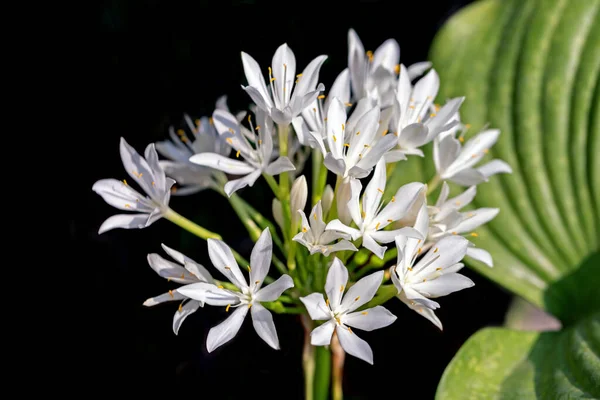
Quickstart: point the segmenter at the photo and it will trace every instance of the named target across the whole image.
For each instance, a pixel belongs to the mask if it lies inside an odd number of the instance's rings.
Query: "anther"
[[[457,235],[457,232],[455,231],[452,232],[453,235]]]
[[[319,99],[323,99],[327,96],[323,95],[320,95],[316,98]]]
[[[223,289],[224,287],[221,285],[217,286],[219,289]]]
[[[125,186],[128,186],[128,184],[126,180],[124,178],[123,181],[122,181]]]
[[[354,300],[355,302],[359,300],[360,298],[360,296],[357,296]]]
[[[255,128],[256,131],[259,131],[261,128],[260,124],[259,126],[258,124]]]
[[[302,232],[305,233],[307,232],[307,228],[306,227],[302,227]]]
[[[357,131],[356,134],[357,136],[360,135],[360,131]]]
[[[226,138],[226,142],[230,144],[231,146],[233,143],[233,142],[231,138]]]
[[[183,136],[185,133],[186,132],[182,129],[178,129],[177,132],[177,133],[179,136]]]
[[[248,309],[250,309],[252,305],[252,303],[248,304]]]
[[[181,303],[178,308],[178,311],[181,312],[183,311],[182,307],[182,303]]]
[[[180,279],[185,279],[185,273],[182,273],[180,277]]]
[[[475,232],[472,232],[470,235],[470,236],[475,237],[479,237],[479,234]]]
[[[173,297],[174,299],[174,295],[172,290],[169,290],[168,292],[172,299]]]
[[[345,124],[343,123],[341,124],[342,128],[342,131],[346,130],[345,129]]]
[[[440,249],[436,247],[434,250],[434,253],[437,253],[439,250]]]
[[[128,203],[127,203],[123,206],[126,208],[131,208],[131,205]]]
[[[249,264],[247,267],[247,268],[249,272],[251,272],[251,268]]]
[[[350,107],[354,104],[347,102],[349,103],[345,103],[345,106]]]
[[[442,269],[443,268],[440,267],[436,268],[436,271],[441,271]]]
[[[337,139],[335,135],[333,135],[333,139],[335,143],[337,140]]]
[[[340,292],[343,292],[344,290],[344,285],[341,285],[340,288]]]
[[[382,132],[382,136],[384,136],[388,134],[389,130],[390,129],[386,129]]]
[[[231,270],[232,269],[228,266],[223,267],[227,270]]]
[[[377,191],[383,194],[384,192],[381,188],[377,188]]]
[[[396,74],[400,74],[401,68],[400,69],[400,64],[396,64],[398,65],[395,65],[394,70]]]
[[[363,315],[367,315],[368,313],[368,311],[364,311],[360,313]]]
[[[395,196],[392,196],[391,202],[395,202]]]
[[[388,223],[392,223],[394,221],[392,219],[388,219],[387,221]]]
[[[228,304],[226,307],[226,312],[228,312],[230,308],[231,304]]]
[[[377,228],[378,230],[381,223],[379,221],[376,225],[375,229],[377,230]]]
[[[236,153],[236,158],[239,158],[240,154],[240,150],[239,149]]]
[[[347,147],[349,148],[350,146],[350,144],[348,143],[346,143],[342,146]]]

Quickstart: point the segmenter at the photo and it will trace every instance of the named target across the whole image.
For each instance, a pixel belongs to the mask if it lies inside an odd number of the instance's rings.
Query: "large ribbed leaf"
[[[471,124],[470,135],[487,124],[502,131],[500,138],[487,157],[503,159],[511,165],[514,173],[494,176],[487,183],[479,185],[474,207],[500,207],[500,215],[479,231],[474,244],[490,251],[494,259],[494,268],[466,259],[468,265],[492,280],[558,317],[565,328],[561,332],[540,334],[499,329],[485,329],[470,339],[448,367],[438,390],[438,399],[491,398],[592,398],[600,396],[600,316],[600,259],[598,253],[600,240],[600,0],[482,0],[463,9],[446,23],[435,38],[430,57],[441,79],[439,104],[452,97],[467,96],[461,111],[462,122]],[[426,181],[435,175],[431,157],[412,159],[396,169],[390,191],[403,182],[416,179]]]

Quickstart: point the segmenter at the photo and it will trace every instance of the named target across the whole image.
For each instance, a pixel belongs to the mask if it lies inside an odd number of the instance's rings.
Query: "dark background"
[[[208,330],[226,317],[223,309],[208,306],[187,318],[177,337],[170,329],[176,302],[145,309],[142,302],[173,287],[149,268],[145,256],[152,252],[161,253],[160,242],[181,250],[204,265],[209,264],[205,243],[162,219],[145,230],[115,230],[98,236],[97,231],[103,220],[117,212],[90,190],[95,181],[102,178],[126,178],[118,153],[119,137],[123,137],[141,153],[148,143],[166,138],[168,125],[181,126],[184,111],[195,117],[211,114],[216,98],[227,93],[232,111],[244,110],[251,101],[239,86],[245,83],[239,51],[249,52],[265,70],[278,45],[286,41],[297,56],[298,74],[310,60],[322,53],[330,56],[321,70],[321,80],[328,88],[347,62],[347,29],[353,26],[366,48],[373,50],[390,36],[399,41],[404,65],[426,60],[431,40],[443,22],[468,1],[451,1],[277,2],[137,1],[115,0],[98,3],[91,24],[98,33],[90,44],[93,61],[85,83],[96,109],[90,109],[91,120],[86,128],[94,143],[85,155],[87,170],[77,189],[79,200],[70,211],[70,235],[75,253],[87,260],[83,267],[87,282],[86,311],[80,318],[78,333],[86,344],[79,349],[81,359],[74,366],[94,392],[174,395],[188,393],[201,398],[209,394],[223,398],[252,397],[273,398],[303,398],[303,381],[301,365],[302,329],[296,316],[275,316],[282,351],[274,351],[258,338],[248,320],[234,340],[208,355],[204,343]],[[444,324],[443,332],[396,300],[385,305],[399,318],[390,328],[359,334],[374,348],[374,367],[352,357],[346,359],[344,390],[346,398],[378,398],[386,394],[413,399],[431,399],[445,367],[465,340],[482,326],[501,325],[510,297],[494,284],[465,269],[477,286],[442,299],[437,314]],[[174,197],[170,204],[175,210],[222,234],[226,241],[246,256],[252,245],[227,202],[215,193],[208,191],[189,197]],[[259,181],[255,190],[242,190],[241,195],[270,216],[269,188]]]

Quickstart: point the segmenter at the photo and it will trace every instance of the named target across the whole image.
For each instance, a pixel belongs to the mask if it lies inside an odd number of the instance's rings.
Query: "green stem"
[[[329,398],[330,383],[331,377],[331,352],[328,346],[318,346],[314,348],[315,360],[314,387],[314,400],[328,400]]]
[[[270,230],[275,245],[279,247],[283,252],[283,244],[280,239],[278,234],[276,228],[272,222],[268,220],[261,214],[243,199],[235,194],[228,198],[233,207],[241,218],[242,218],[240,214],[237,209],[238,208],[242,209],[241,213],[242,212],[246,215],[251,219],[253,224],[256,223],[261,231],[267,228]],[[256,241],[255,239],[252,240]]]
[[[310,334],[314,325],[311,319],[305,314],[301,315],[301,320],[305,333],[302,358],[302,362],[303,366],[305,383],[305,400],[314,400],[314,387],[315,365],[315,347],[311,345],[311,341]]]
[[[241,199],[238,195],[234,193],[228,199],[232,207],[238,216],[243,225],[245,226],[253,242],[256,242],[260,236],[262,232],[261,230],[250,216],[246,208]]]
[[[430,195],[439,185],[441,183],[441,179],[439,175],[435,175],[427,184],[427,190],[426,195]]]
[[[266,181],[269,185],[274,194],[277,199],[280,199],[280,192],[279,187],[274,177],[263,172],[263,176]]]
[[[315,205],[322,197],[326,184],[328,170],[325,167],[323,163],[323,156],[319,149],[313,149],[312,154],[312,205]]]

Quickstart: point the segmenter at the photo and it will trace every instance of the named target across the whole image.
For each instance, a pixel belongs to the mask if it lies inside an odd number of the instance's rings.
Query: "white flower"
[[[149,197],[145,197],[130,187],[126,180],[106,179],[98,180],[91,189],[101,196],[109,205],[122,210],[137,211],[133,214],[119,214],[109,217],[100,227],[99,234],[115,228],[123,228],[127,229],[147,227],[160,218],[169,210],[168,204],[170,199],[171,188],[175,182],[172,178],[166,178],[163,170],[160,166],[158,156],[152,143],[147,146],[145,152],[145,159],[140,156],[122,137],[120,143],[120,153],[123,164],[127,172]]]
[[[353,312],[372,299],[376,293],[383,279],[383,271],[376,272],[361,279],[349,288],[345,295],[343,294],[348,280],[348,270],[339,259],[335,257],[327,275],[325,289],[327,296],[327,302],[321,293],[313,293],[300,299],[304,304],[312,320],[325,320],[326,322],[314,329],[311,333],[311,344],[317,346],[329,345],[334,329],[344,351],[373,365],[373,353],[368,343],[357,336],[350,327],[370,331],[388,326],[396,320],[396,316],[382,306],[378,306],[357,312]]]
[[[274,127],[270,118],[262,110],[257,110],[256,115],[258,124],[256,129],[248,129],[242,126],[232,114],[224,110],[214,110],[213,117],[215,127],[221,136],[236,152],[236,157],[242,157],[244,161],[235,160],[216,153],[203,153],[192,156],[190,162],[222,171],[229,174],[245,176],[238,179],[227,182],[224,187],[225,193],[229,196],[236,191],[246,186],[253,186],[262,173],[270,175],[276,175],[286,171],[296,170],[294,166],[287,157],[280,157],[272,163],[273,153],[273,143],[272,136]],[[257,136],[254,131],[258,132]]]
[[[155,253],[149,254],[147,258],[150,266],[158,275],[170,281],[182,284],[187,284],[200,282],[213,283],[213,279],[209,272],[201,265],[181,253],[162,244],[163,249],[178,263],[171,262],[167,260]],[[176,290],[169,290],[168,292],[156,297],[147,299],[143,304],[149,307],[169,301],[182,301],[173,319],[173,330],[176,335],[180,327],[184,320],[198,309],[204,305],[203,301],[189,299]]]
[[[372,107],[361,116],[355,124],[346,126],[346,107],[339,99],[334,98],[328,110],[327,117],[327,131],[326,138],[327,148],[320,134],[312,134],[313,138],[317,141],[321,150],[325,157],[324,163],[327,168],[335,174],[343,178],[352,177],[360,179],[369,175],[372,169],[385,153],[395,145],[397,138],[391,134],[383,136],[378,135],[379,129],[380,111],[377,106]],[[354,112],[360,111],[358,105]]]
[[[269,230],[265,228],[254,247],[251,254],[249,270],[250,285],[249,286],[237,263],[230,248],[222,241],[208,238],[208,251],[211,262],[230,282],[240,289],[240,292],[228,290],[217,286],[204,283],[189,284],[178,289],[179,293],[190,298],[201,301],[214,306],[227,306],[226,311],[231,307],[237,308],[227,319],[209,331],[206,345],[209,352],[229,341],[237,334],[250,308],[253,324],[258,335],[270,346],[275,349],[279,349],[279,341],[271,313],[260,303],[276,301],[284,291],[294,286],[292,278],[288,275],[283,275],[274,282],[262,288],[263,282],[269,271],[272,254],[272,240]]]
[[[184,118],[191,134],[189,137],[183,129],[175,130],[171,126],[169,133],[171,140],[156,142],[156,150],[164,157],[170,159],[159,161],[167,176],[176,180],[179,186],[173,195],[186,195],[195,193],[206,188],[217,186],[213,175],[214,171],[190,162],[189,159],[192,155],[207,152],[228,156],[232,150],[215,129],[211,119],[207,117],[202,117],[195,122],[186,114]],[[216,108],[228,111],[226,96],[222,96],[216,103]]]
[[[431,248],[419,261],[415,263],[416,259],[423,253],[423,240],[398,235],[395,239],[398,254],[397,265],[391,268],[390,272],[392,280],[398,291],[397,297],[410,308],[418,312],[442,330],[442,324],[433,311],[439,307],[438,303],[429,299],[444,296],[456,291],[471,287],[475,284],[468,278],[457,273],[464,265],[459,262],[465,256],[469,241],[460,236],[453,236],[445,237],[435,244]],[[428,228],[428,218],[427,209],[424,204],[417,217],[414,228],[425,235]]]
[[[293,215],[291,217],[293,226],[300,220],[300,216],[294,213],[293,210],[302,210],[305,208],[308,196],[308,189],[306,179],[304,175],[299,176],[301,177],[296,178],[294,182],[290,191],[290,205]]]
[[[353,96],[353,99],[358,100],[367,97],[375,99],[382,109],[391,105],[393,100],[393,92],[396,81],[396,71],[400,58],[400,49],[398,43],[393,39],[388,39],[377,48],[375,52],[370,51],[366,52],[362,43],[356,32],[352,28],[348,32],[348,65],[350,72]]]
[[[248,82],[248,86],[241,86],[249,95],[258,107],[268,113],[277,124],[287,125],[305,108],[316,99],[320,91],[325,90],[322,84],[317,85],[319,71],[322,64],[328,57],[323,54],[310,62],[301,74],[296,75],[296,62],[294,54],[287,44],[283,44],[276,51],[272,60],[272,68],[269,66],[269,88],[268,90],[258,64],[251,56],[244,52],[241,53],[244,72]]]
[[[439,77],[433,69],[417,82],[413,88],[409,71],[401,64],[397,88],[393,106],[393,115],[391,119],[390,128],[398,137],[398,148],[386,154],[386,162],[393,162],[405,159],[407,155],[413,155],[424,156],[420,148],[430,142],[443,132],[453,127],[457,123],[453,119],[465,98],[463,97],[451,99],[440,110],[433,106],[433,101],[437,95],[439,88]]]
[[[477,237],[477,233],[473,232],[476,228],[486,223],[495,218],[499,211],[499,208],[481,208],[465,212],[459,212],[460,209],[470,204],[476,194],[476,186],[472,186],[459,195],[451,199],[447,199],[449,192],[449,186],[444,182],[435,207],[429,207],[430,223],[428,241],[437,241],[444,237],[452,235],[459,235]],[[491,267],[493,266],[493,261],[490,253],[483,249],[476,248],[474,244],[470,242],[466,255],[474,259],[482,262]]]
[[[319,143],[311,136],[320,134],[321,139],[326,137],[326,117],[332,99],[336,97],[344,104],[348,107],[351,106],[350,101],[350,86],[349,69],[344,69],[338,76],[334,82],[327,96],[323,95],[318,96],[316,100],[302,111],[301,116],[296,117],[291,121],[300,143],[315,149]]]
[[[511,173],[512,169],[508,164],[501,160],[495,159],[479,167],[475,168],[474,167],[497,141],[500,131],[496,129],[490,129],[482,131],[466,142],[464,148],[458,139],[455,138],[453,134],[443,136],[441,140],[435,141],[433,151],[434,161],[437,172],[441,179],[451,181],[464,186],[469,186],[478,184],[487,181],[490,176],[499,173]]]
[[[360,203],[360,194],[362,186],[359,180],[351,180],[351,199],[347,206],[352,218],[358,229],[350,227],[337,220],[332,221],[327,225],[326,230],[334,230],[348,234],[355,240],[362,237],[362,246],[368,249],[382,259],[387,248],[377,243],[391,243],[396,236],[401,234],[415,236],[424,239],[427,233],[417,232],[411,227],[406,227],[394,230],[382,230],[388,225],[401,219],[414,207],[416,202],[424,200],[424,193],[425,185],[415,182],[404,185],[399,189],[388,204],[382,210],[382,197],[385,190],[386,178],[385,160],[379,160],[372,178],[364,192],[362,200],[362,211]]]
[[[308,219],[303,210],[299,208],[297,211],[302,219],[302,231],[292,238],[293,240],[303,245],[309,250],[311,255],[317,253],[321,253],[328,257],[332,252],[347,250],[357,251],[356,247],[347,240],[351,236],[339,232],[325,229],[326,225],[323,219],[323,210],[319,200],[312,210]],[[343,239],[336,243],[330,246],[334,240]]]

